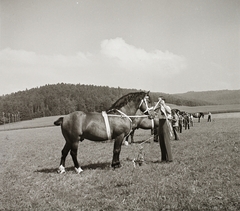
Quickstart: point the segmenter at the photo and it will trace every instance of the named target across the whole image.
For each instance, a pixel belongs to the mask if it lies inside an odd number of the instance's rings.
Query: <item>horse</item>
[[[133,119],[132,126],[132,132],[126,137],[125,141],[128,143],[129,143],[128,139],[130,135],[131,139],[131,141],[130,143],[134,143],[134,134],[135,130],[140,128],[146,130],[151,130],[151,134],[158,135],[153,132],[156,130],[157,130],[159,123],[159,118],[156,116],[153,118],[152,119],[145,115],[141,116],[138,116]]]
[[[191,113],[190,116],[191,114],[194,118],[198,118],[198,122],[200,122],[200,119],[201,117],[204,118],[204,113],[202,112],[198,112],[196,113]]]
[[[111,166],[114,168],[120,167],[119,154],[120,156],[122,142],[125,136],[126,136],[130,133],[132,126],[132,121],[129,115],[135,115],[139,108],[142,112],[148,113],[148,103],[151,102],[149,96],[149,92],[145,92],[141,91],[141,92],[130,93],[124,96],[119,99],[105,112],[100,113],[96,112],[90,112],[76,111],[69,114],[65,116],[60,118],[54,122],[54,125],[61,126],[61,130],[66,142],[62,150],[62,154],[60,164],[58,171],[59,174],[65,173],[65,161],[68,154],[70,150],[75,169],[78,174],[83,171],[79,165],[77,158],[77,154],[79,141],[83,141],[85,139],[92,141],[105,141],[110,139],[114,139],[114,145],[112,162]]]
[[[154,142],[158,142],[158,132],[159,118],[157,117],[157,113],[158,113],[161,106],[160,107],[160,103],[162,99],[158,99],[160,100],[157,102],[153,102],[154,106],[150,107],[147,111],[152,111],[155,113],[154,117],[155,115],[154,119],[152,119],[148,117],[143,115],[143,116],[136,117],[134,121],[133,122],[133,128],[129,135],[128,136],[126,136],[125,142],[128,143],[134,143],[134,136],[135,130],[140,128],[146,130],[151,129],[151,135],[154,134]],[[129,136],[131,137],[131,142],[128,141]]]

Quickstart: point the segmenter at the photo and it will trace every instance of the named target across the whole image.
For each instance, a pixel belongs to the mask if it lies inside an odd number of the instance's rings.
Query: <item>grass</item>
[[[239,128],[240,118],[219,118],[208,124],[206,118],[197,123],[189,130],[185,130],[179,134],[181,141],[172,141],[172,149],[174,157],[174,162],[169,164],[160,163],[160,151],[159,144],[152,141],[144,144],[144,156],[146,161],[145,165],[134,168],[132,160],[137,157],[139,150],[139,143],[150,137],[150,131],[136,130],[135,139],[138,143],[122,147],[120,159],[124,167],[114,170],[110,167],[112,156],[113,142],[96,143],[85,140],[80,144],[78,157],[83,171],[79,176],[74,172],[73,163],[69,155],[66,161],[67,172],[63,176],[56,173],[60,161],[61,151],[64,144],[64,140],[59,127],[46,127],[18,130],[0,131],[0,161],[1,165],[0,172],[0,210],[218,210],[240,210],[240,132]],[[50,122],[48,118],[45,122]]]
[[[219,113],[239,112],[240,112],[240,104],[221,105],[217,105],[199,106],[190,107],[188,106],[183,106],[171,105],[170,103],[170,107],[172,108],[176,108],[182,111],[185,111],[191,113],[200,112],[204,112],[206,115],[209,111],[210,112],[214,114]]]

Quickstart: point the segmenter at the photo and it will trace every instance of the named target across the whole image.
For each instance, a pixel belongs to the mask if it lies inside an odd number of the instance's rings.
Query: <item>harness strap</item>
[[[124,113],[122,111],[118,110],[117,110],[121,115],[129,119],[129,120],[132,124],[132,119]]]
[[[144,113],[148,112],[154,108],[152,107],[148,107],[148,102],[147,104],[146,96],[145,98],[141,100],[139,107],[140,110],[140,108],[143,103],[144,102],[146,106],[146,110],[142,113],[146,114]]]
[[[117,117],[121,117],[134,118],[144,118],[150,116],[148,115],[137,115],[127,116],[126,114],[126,116],[114,114],[106,114],[109,116]]]
[[[161,100],[159,98],[159,100],[156,104],[153,109],[154,111],[161,106],[159,106]]]
[[[151,119],[152,127],[153,130],[154,128],[154,119]]]
[[[106,129],[108,140],[111,140],[112,139],[111,136],[110,126],[107,113],[105,112],[107,111],[102,111],[102,115],[104,119],[106,127]]]
[[[118,110],[117,110],[121,115],[129,119],[130,123],[130,127],[131,127],[129,132],[125,137],[129,136],[132,131],[132,119],[124,113],[122,111]]]

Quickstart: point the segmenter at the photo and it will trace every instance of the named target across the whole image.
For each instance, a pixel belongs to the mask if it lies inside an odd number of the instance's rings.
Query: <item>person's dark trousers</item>
[[[154,130],[154,142],[158,142],[158,138],[159,140],[158,135],[158,127],[155,127]]]
[[[173,129],[175,140],[179,140],[179,138],[177,132],[177,127],[173,127]]]
[[[162,161],[171,162],[173,159],[171,149],[170,136],[170,132],[167,123],[166,119],[159,119],[159,125],[158,129],[159,141],[161,151]]]
[[[179,132],[182,133],[182,124],[179,124]]]

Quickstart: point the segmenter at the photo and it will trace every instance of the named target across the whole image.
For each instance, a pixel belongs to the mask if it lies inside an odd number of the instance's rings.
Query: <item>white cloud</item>
[[[143,49],[128,44],[121,38],[115,38],[117,39],[103,40],[101,44],[101,48],[100,52],[94,54],[78,52],[74,55],[44,55],[33,52],[22,50],[15,50],[7,48],[0,51],[0,63],[1,75],[0,82],[4,89],[0,90],[0,94],[4,94],[26,89],[47,84],[62,82],[69,83],[78,83],[102,85],[126,87],[143,89],[147,87],[150,82],[146,82],[146,76],[153,78],[161,77],[162,78],[169,78],[177,74],[186,67],[186,60],[182,57],[169,52],[163,52],[159,50],[155,50],[154,52],[148,52]],[[126,77],[132,80],[130,84],[126,78]]]
[[[143,49],[127,44],[122,38],[114,38],[116,39],[103,40],[101,44],[101,53],[107,57],[111,59],[115,59],[116,63],[125,69],[135,71],[133,70],[139,71],[139,69],[149,71],[153,73],[160,72],[164,73],[164,75],[170,75],[178,73],[187,66],[186,60],[184,57],[176,55],[172,53],[167,51],[163,52],[159,50],[156,50],[152,52],[147,52]]]
[[[115,38],[117,39],[104,40],[102,41],[100,54],[91,55],[90,53],[86,54],[79,52],[74,55],[42,55],[27,51],[21,50],[13,50],[9,48],[0,51],[0,60],[2,65],[6,64],[10,66],[25,66],[23,67],[32,66],[36,67],[59,68],[85,68],[89,66],[101,69],[101,65],[105,67],[108,65],[127,70],[137,71],[141,70],[145,71],[158,72],[163,72],[166,74],[174,74],[179,72],[186,67],[186,60],[182,57],[174,54],[170,52],[163,52],[159,50],[155,50],[154,52],[147,52],[143,49],[127,44],[122,38]]]

